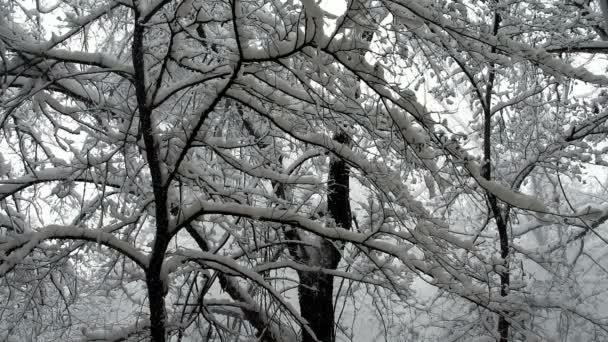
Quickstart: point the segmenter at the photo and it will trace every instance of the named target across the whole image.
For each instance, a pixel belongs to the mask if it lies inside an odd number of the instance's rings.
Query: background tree
[[[1,338],[17,340],[220,340],[307,341],[362,340],[347,324],[362,302],[372,304],[363,316],[376,315],[384,340],[574,340],[605,341],[608,329],[600,303],[607,288],[603,255],[606,214],[603,172],[606,77],[594,73],[603,61],[585,64],[584,53],[604,51],[605,23],[595,3],[484,2],[346,1],[344,10],[332,15],[314,1],[110,1],[104,2],[63,0],[25,5],[9,1],[0,2],[1,105],[0,212]]]

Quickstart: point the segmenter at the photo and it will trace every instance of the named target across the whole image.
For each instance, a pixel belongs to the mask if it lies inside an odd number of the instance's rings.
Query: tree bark
[[[132,47],[132,61],[135,73],[134,83],[140,120],[140,132],[146,149],[145,153],[148,163],[154,197],[156,228],[155,237],[148,266],[146,270],[146,278],[150,316],[151,342],[165,342],[167,338],[166,324],[165,291],[166,285],[162,276],[162,267],[166,252],[171,236],[168,230],[167,192],[163,180],[158,149],[153,133],[152,120],[152,110],[147,102],[147,97],[145,64],[143,49],[144,27],[139,21],[140,17],[139,13],[135,11]]]
[[[327,342],[335,342],[334,325],[333,290],[333,276],[317,272],[299,272],[300,276],[299,292],[300,308],[301,315],[309,324],[310,329],[316,334],[316,340],[304,329],[302,329],[302,342],[312,342],[316,341]]]
[[[302,342],[312,342],[316,341],[335,342],[333,294],[333,276],[320,272],[297,271],[300,281],[298,287],[300,310],[300,314],[308,323],[308,327],[314,333],[314,337],[302,326]],[[327,215],[334,220],[336,226],[346,229],[351,229],[351,215],[349,188],[350,169],[345,161],[334,156],[330,161],[327,185]],[[323,239],[318,249],[319,260],[317,265],[313,264],[313,260],[306,249],[294,244],[288,246],[287,248],[292,258],[297,262],[313,266],[319,266],[326,269],[336,269],[341,259],[340,250],[331,242]],[[277,182],[272,182],[277,198],[286,199],[286,192],[285,185]],[[333,135],[334,140],[342,144],[350,144],[350,137],[346,132],[340,131]],[[295,228],[286,227],[284,230],[286,238],[296,241],[300,240],[298,232]],[[244,127],[255,137],[259,137],[252,124],[243,116]],[[257,144],[262,150],[270,144],[260,139]],[[282,158],[278,157],[278,165],[282,165]]]
[[[334,325],[335,327],[333,299],[333,276],[319,272],[299,272],[300,279],[299,292],[300,309],[302,317],[308,321],[311,329],[315,334],[318,341],[325,342],[335,342],[335,336]],[[346,229],[351,229],[351,211],[349,197],[349,167],[345,161],[332,156],[330,163],[327,185],[327,213],[334,221],[336,226]],[[341,258],[340,250],[331,241],[323,240],[320,246],[320,266],[327,269],[336,269]],[[340,131],[333,136],[334,140],[343,144],[349,144],[350,138],[346,132]],[[316,341],[306,330],[302,329],[302,342],[311,342]]]
[[[507,227],[508,219],[508,210],[504,210],[500,208],[497,197],[487,190],[487,195],[489,206],[494,217],[497,228],[499,234],[501,259],[504,261],[503,268],[499,273],[500,283],[500,295],[503,297],[507,296],[510,282],[509,261],[509,240]],[[491,169],[491,136],[492,124],[491,126],[492,113],[491,108],[493,88],[496,76],[495,65],[491,64],[485,94],[484,109],[484,144],[483,148],[484,156],[484,163],[482,169],[482,176],[488,180],[492,180]],[[507,319],[508,312],[504,312],[499,314],[497,330],[500,342],[508,342],[510,324]],[[495,37],[498,33],[501,21],[501,17],[496,8],[494,14],[492,32]],[[491,49],[492,54],[496,52],[496,48],[494,45]]]

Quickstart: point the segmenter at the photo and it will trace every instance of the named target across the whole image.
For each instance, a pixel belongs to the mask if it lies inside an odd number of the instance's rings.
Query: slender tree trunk
[[[487,191],[488,202],[496,223],[497,229],[499,234],[501,259],[504,261],[503,268],[499,273],[500,283],[500,295],[504,297],[508,295],[510,280],[509,263],[508,259],[509,255],[508,218],[508,211],[500,209],[496,196]],[[486,88],[484,106],[484,162],[482,170],[482,176],[488,180],[492,180],[491,169],[491,133],[492,127],[491,123],[492,115],[492,94],[496,76],[495,65],[491,64]],[[500,342],[508,342],[509,330],[510,325],[507,319],[508,312],[504,312],[499,315],[497,330]],[[496,36],[500,27],[501,19],[498,9],[495,9],[492,28],[493,34]],[[494,45],[491,49],[492,54],[496,52],[496,48]]]
[[[166,341],[166,319],[165,296],[167,286],[161,276],[161,270],[168,241],[163,241],[157,237],[150,262],[150,266],[146,273],[146,282],[147,286],[150,315],[151,333],[151,341],[156,342],[162,342]],[[159,253],[162,249],[163,253]]]
[[[165,342],[167,338],[166,324],[165,291],[166,285],[161,273],[166,252],[171,236],[168,230],[167,192],[163,182],[158,149],[153,132],[152,121],[152,110],[147,103],[145,63],[143,50],[144,26],[139,22],[140,16],[136,9],[134,20],[135,21],[132,42],[132,61],[135,73],[134,83],[140,121],[140,131],[145,147],[145,153],[148,163],[154,198],[156,225],[155,239],[150,256],[150,261],[146,273],[146,278],[150,315],[150,324],[151,342]]]

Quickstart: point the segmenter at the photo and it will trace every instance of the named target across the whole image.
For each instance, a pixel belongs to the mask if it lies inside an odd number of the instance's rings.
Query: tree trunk
[[[334,330],[333,286],[333,276],[317,272],[300,272],[299,296],[300,302],[300,310],[301,316],[309,322],[309,326],[316,336],[316,340],[304,329],[302,329],[302,342],[312,342],[316,341],[329,342],[335,341]]]
[[[318,341],[325,342],[335,342],[334,328],[333,285],[333,276],[319,272],[299,272],[300,281],[299,288],[299,296],[301,316],[308,322]],[[351,229],[351,211],[349,197],[349,168],[344,160],[332,157],[330,162],[327,187],[327,213],[334,221],[336,226],[346,229]],[[336,269],[341,258],[340,250],[330,241],[322,240],[319,252],[319,266],[328,269]],[[334,140],[343,144],[348,144],[350,140],[348,134],[342,131],[334,135]],[[302,329],[302,342],[311,342],[316,341],[306,330]]]
[[[151,341],[156,342],[162,342],[166,341],[166,321],[165,298],[165,286],[166,286],[160,276],[160,272],[154,272],[148,271],[147,274],[146,279],[148,294],[151,330]]]
[[[144,37],[144,26],[139,23],[140,16],[138,11],[135,11],[133,36],[132,41],[132,61],[135,73],[134,83],[140,121],[140,131],[145,147],[145,152],[149,167],[154,200],[156,219],[156,228],[154,244],[151,252],[149,265],[146,271],[146,278],[150,315],[150,324],[151,342],[165,342],[167,338],[166,324],[165,291],[166,285],[161,274],[162,268],[168,244],[171,237],[168,230],[167,192],[164,186],[158,149],[153,132],[152,111],[147,102],[146,75],[143,43]]]
[[[499,272],[500,284],[500,295],[504,297],[508,295],[510,281],[509,262],[509,240],[507,228],[508,220],[508,210],[504,210],[499,207],[497,197],[488,191],[487,194],[489,205],[496,224],[499,235],[501,256],[503,263],[504,270]],[[482,176],[488,180],[492,180],[491,155],[491,133],[492,127],[491,123],[492,113],[491,109],[492,95],[496,74],[495,65],[491,64],[486,88],[484,106],[484,162],[482,170]],[[508,342],[509,330],[510,325],[507,319],[508,312],[499,313],[497,330],[500,342]],[[501,16],[495,8],[492,32],[495,37],[500,27],[501,21]],[[494,45],[490,52],[495,53],[497,49]],[[498,0],[494,3],[498,6]]]

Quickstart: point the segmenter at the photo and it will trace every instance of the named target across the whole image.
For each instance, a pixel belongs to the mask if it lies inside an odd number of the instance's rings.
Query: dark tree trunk
[[[335,324],[333,300],[333,276],[318,272],[299,272],[300,281],[299,290],[299,296],[301,316],[309,322],[309,327],[314,333],[318,341],[325,342],[335,342],[334,328]],[[332,157],[330,162],[327,187],[327,213],[334,221],[336,226],[346,229],[351,229],[351,211],[349,197],[349,167],[344,160]],[[330,241],[324,240],[321,244],[319,252],[319,266],[329,269],[336,269],[341,258],[340,248]],[[341,132],[334,135],[334,140],[343,144],[348,144],[350,139],[347,133]],[[316,340],[303,328],[302,333],[302,342],[312,342]]]
[[[349,185],[350,169],[345,161],[336,157],[332,157],[329,168],[328,183],[327,208],[329,216],[334,219],[336,226],[346,229],[351,229],[351,211],[349,197]],[[334,140],[342,144],[348,145],[350,142],[350,138],[346,132],[341,131],[333,136]],[[339,253],[336,254],[338,258],[335,262],[334,269],[339,261]]]
[[[316,272],[300,272],[299,296],[300,302],[300,310],[301,316],[309,322],[309,327],[315,334],[318,341],[327,342],[332,342],[335,340],[334,335],[334,319],[333,296],[333,276]],[[304,329],[302,329],[302,342],[312,342],[317,341]]]
[[[158,342],[162,342],[166,341],[166,320],[165,297],[165,289],[166,285],[161,277],[161,272],[162,262],[164,258],[164,252],[161,254],[163,255],[152,256],[150,266],[146,274],[146,279],[150,312],[151,336],[151,341]],[[165,247],[161,249],[166,251],[166,244]]]
[[[300,281],[298,287],[300,310],[300,315],[308,322],[308,326],[301,326],[302,342],[311,342],[315,341],[328,342],[335,342],[335,327],[333,299],[333,276],[318,272],[297,271]],[[334,156],[330,161],[327,185],[327,213],[334,221],[337,226],[346,229],[351,229],[351,213],[349,191],[349,177],[350,169],[346,162]],[[316,258],[311,258],[307,250],[296,244],[289,244],[287,248],[294,261],[311,266],[318,266],[328,269],[336,269],[341,258],[340,250],[331,241],[323,240],[319,246],[319,250],[312,253],[319,253],[319,261],[316,265]],[[340,131],[334,135],[333,139],[342,144],[350,144],[350,137],[346,132]],[[285,235],[289,240],[298,241],[300,237],[296,229],[286,226],[284,230]],[[286,190],[284,184],[273,182],[276,196],[282,199],[286,199]],[[259,137],[252,124],[247,119],[243,118],[244,126],[252,136]],[[269,144],[261,139],[257,145],[264,150]],[[282,157],[278,157],[278,164],[282,165]],[[314,337],[309,333],[308,329],[314,333]],[[239,107],[239,112],[243,115],[242,111]]]
[[[134,83],[140,120],[140,131],[145,147],[145,152],[150,172],[154,200],[156,219],[156,228],[154,244],[150,256],[150,261],[146,273],[146,278],[150,315],[150,324],[151,342],[165,342],[167,338],[165,301],[166,285],[161,275],[161,271],[168,244],[171,238],[168,228],[167,193],[163,183],[159,156],[153,133],[152,110],[147,103],[145,70],[143,41],[144,37],[144,26],[139,23],[139,12],[135,11],[135,22],[132,41],[132,61],[135,73]]]
[[[509,261],[509,240],[507,228],[508,220],[508,210],[504,210],[499,207],[497,197],[488,191],[487,193],[489,205],[495,220],[497,228],[499,234],[501,257],[504,261],[504,271],[499,271],[500,285],[500,296],[507,296],[510,282]],[[485,95],[484,108],[484,164],[482,168],[482,176],[488,180],[492,180],[491,155],[491,134],[492,126],[491,122],[492,114],[491,109],[492,95],[496,74],[495,65],[491,64]],[[500,342],[508,342],[510,324],[507,319],[509,312],[504,312],[499,314],[497,330]],[[498,33],[501,22],[501,17],[496,8],[494,13],[492,33],[495,37]],[[494,45],[490,52],[495,53],[497,49]],[[498,6],[498,0],[496,0],[494,5]]]

